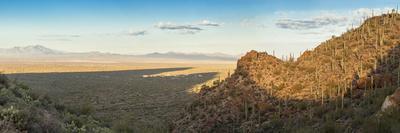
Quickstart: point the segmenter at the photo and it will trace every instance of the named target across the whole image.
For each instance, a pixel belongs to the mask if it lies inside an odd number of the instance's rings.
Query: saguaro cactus
[[[400,70],[398,70],[397,75],[397,84],[399,88],[400,86]]]

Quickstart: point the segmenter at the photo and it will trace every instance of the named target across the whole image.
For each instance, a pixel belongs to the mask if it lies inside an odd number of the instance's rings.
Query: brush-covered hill
[[[68,109],[62,105],[52,101],[48,96],[36,93],[30,90],[27,86],[11,81],[4,75],[0,74],[0,132],[3,133],[64,133],[82,133],[86,132],[95,133],[106,133],[112,131],[108,128],[100,126],[100,122],[94,119],[89,115],[90,109],[85,107],[74,110]]]
[[[372,17],[366,20],[360,27],[350,30],[338,37],[333,37],[312,50],[304,52],[297,60],[291,58],[285,61],[263,52],[250,51],[237,62],[237,68],[234,73],[224,81],[217,82],[211,87],[204,86],[200,92],[197,100],[185,108],[185,110],[175,123],[174,132],[319,132],[366,132],[399,131],[400,119],[399,110],[389,111],[391,113],[383,113],[379,111],[382,103],[386,96],[392,93],[399,84],[400,36],[400,15],[394,12],[378,16]]]

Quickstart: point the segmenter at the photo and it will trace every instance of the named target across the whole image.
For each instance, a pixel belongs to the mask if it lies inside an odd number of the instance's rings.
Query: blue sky
[[[16,46],[37,45],[37,44],[56,49],[75,52],[96,51],[130,54],[141,54],[155,52],[186,52],[211,53],[218,52],[232,54],[241,54],[252,49],[270,52],[274,51],[279,55],[285,55],[291,53],[296,53],[312,48],[333,35],[339,35],[352,25],[358,25],[362,18],[371,14],[372,10],[378,14],[395,7],[400,1],[392,0],[273,0],[34,0],[0,0],[0,47],[4,48]]]

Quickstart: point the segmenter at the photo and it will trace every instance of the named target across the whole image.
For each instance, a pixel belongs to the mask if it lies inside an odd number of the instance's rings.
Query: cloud
[[[192,25],[179,25],[168,22],[167,23],[163,22],[161,22],[157,24],[156,27],[163,30],[198,30],[196,31],[204,30],[200,28]]]
[[[38,40],[45,41],[72,41],[76,38],[82,37],[80,36],[82,35],[74,34],[47,34],[45,35],[39,35],[39,36]]]
[[[142,31],[134,31],[136,32],[131,31],[127,33],[127,35],[132,36],[143,36],[149,33],[145,30],[140,30]]]
[[[168,22],[159,22],[159,23],[155,25],[155,27],[160,29],[163,30],[175,31],[181,34],[194,34],[199,32],[203,30],[203,29],[194,25],[181,25],[175,24]]]
[[[334,25],[338,25],[342,23],[347,22],[347,18],[342,16],[332,15],[322,15],[324,16],[320,16],[310,19],[292,19],[288,18],[284,19],[280,19],[276,22],[276,26],[280,27],[279,28],[295,30],[304,30],[321,28],[325,26]]]
[[[49,34],[45,35],[40,35],[40,37],[49,38],[76,38],[81,37],[81,35],[75,34]]]
[[[213,22],[209,20],[203,20],[201,21],[196,23],[184,24],[177,24],[169,22],[160,22],[155,25],[156,28],[167,31],[172,31],[181,34],[190,34],[190,35],[198,33],[201,31],[208,29],[208,28],[205,27],[219,27],[223,24],[221,23]]]
[[[380,15],[387,12],[391,10],[392,8],[361,8],[357,9],[343,12],[337,11],[320,11],[316,13],[320,15],[309,18],[301,19],[294,19],[287,16],[300,16],[301,13],[291,12],[293,11],[285,12],[279,11],[275,13],[279,16],[285,16],[285,18],[279,18],[275,24],[278,28],[294,30],[307,30],[320,29],[326,27],[343,27],[347,28],[353,25],[357,26],[363,18],[371,17],[373,13],[374,16]],[[310,14],[312,13],[307,13]]]
[[[221,26],[221,24],[207,20],[204,20],[200,22],[199,25],[204,26],[210,26],[217,27]]]
[[[64,38],[40,38],[36,40],[45,41],[62,41],[60,42],[74,41],[72,39]]]

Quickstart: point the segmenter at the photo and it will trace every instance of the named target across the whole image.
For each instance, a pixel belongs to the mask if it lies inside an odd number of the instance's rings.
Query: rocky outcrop
[[[391,95],[386,97],[386,98],[382,105],[381,110],[382,111],[384,111],[388,109],[389,108],[394,108],[398,107],[396,108],[400,107],[400,88],[397,88],[395,92]]]

